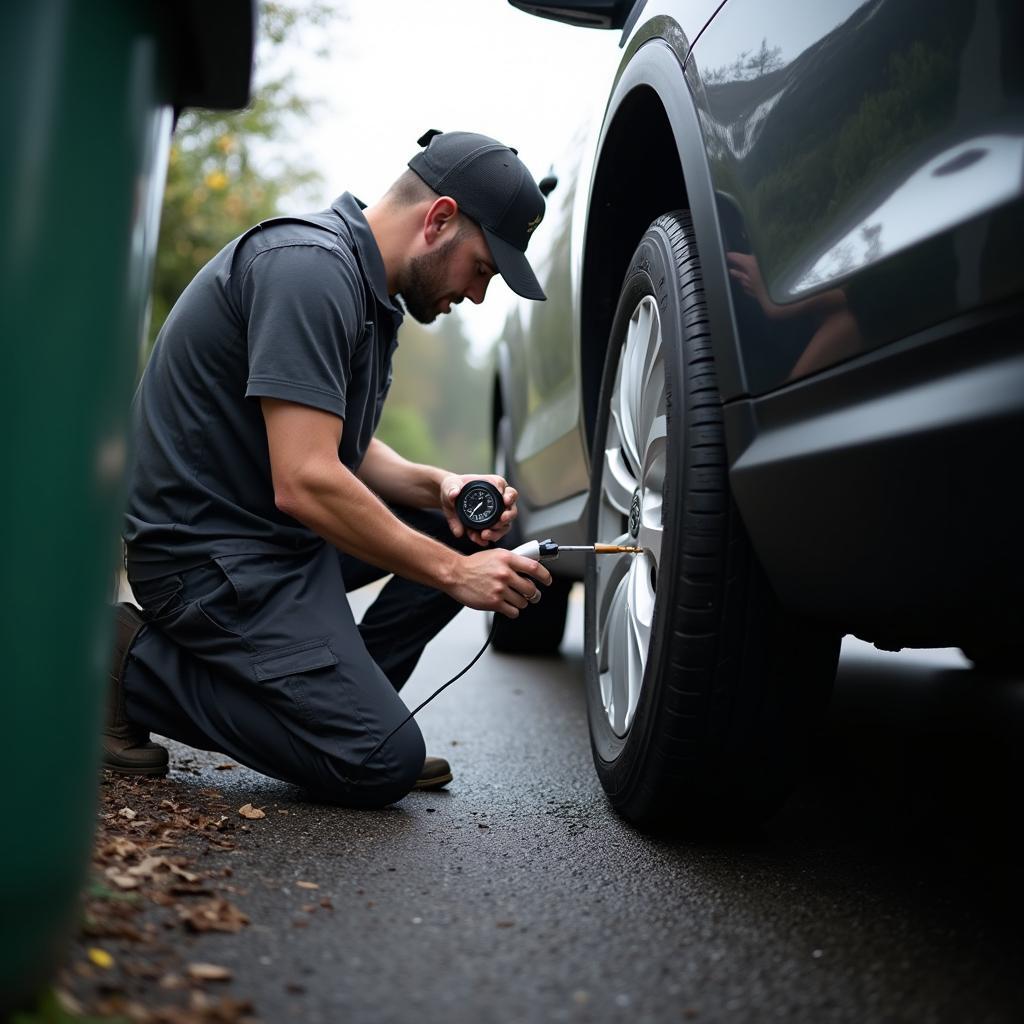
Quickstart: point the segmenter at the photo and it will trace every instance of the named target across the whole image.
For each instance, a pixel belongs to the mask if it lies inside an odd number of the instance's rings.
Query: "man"
[[[304,786],[316,797],[358,807],[382,807],[414,788],[436,788],[452,779],[446,760],[426,757],[419,727],[411,720],[372,753],[408,713],[398,694],[426,644],[463,605],[515,617],[552,578],[538,562],[486,545],[503,537],[516,514],[516,492],[500,477],[489,477],[503,492],[506,507],[496,527],[466,535],[454,512],[454,500],[467,477],[408,462],[373,436],[388,388],[396,331],[403,318],[395,296],[416,319],[427,323],[465,298],[480,303],[495,272],[526,298],[545,298],[525,257],[526,243],[544,213],[544,197],[514,151],[481,134],[429,132],[405,172],[379,202],[366,210],[348,193],[319,215],[266,221],[230,244],[202,269],[170,311],[133,403],[136,451],[125,528],[127,574],[142,610],[119,604],[103,764],[114,771],[150,775],[167,771],[167,750],[148,741],[150,730],[202,749],[218,750],[263,773]],[[395,573],[357,627],[346,598],[347,590]]]

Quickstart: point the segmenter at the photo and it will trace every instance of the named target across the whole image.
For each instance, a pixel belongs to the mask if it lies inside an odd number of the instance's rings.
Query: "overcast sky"
[[[579,124],[602,106],[619,56],[617,32],[572,28],[522,13],[501,0],[335,0],[348,17],[329,30],[327,59],[317,59],[311,52],[324,39],[307,34],[300,44],[290,46],[283,58],[298,71],[302,93],[325,99],[301,151],[324,177],[320,206],[347,189],[369,203],[379,197],[417,149],[416,140],[427,128],[479,131],[515,147],[538,180],[558,161]],[[461,318],[477,352],[486,348],[500,330],[510,292],[496,279],[481,308],[465,302],[454,315]]]

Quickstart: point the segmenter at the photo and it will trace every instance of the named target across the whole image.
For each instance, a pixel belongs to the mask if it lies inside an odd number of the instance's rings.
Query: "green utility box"
[[[0,160],[0,376],[4,382],[0,419],[0,543],[0,679],[0,1020],[40,989],[55,967],[74,919],[93,834],[101,721],[110,652],[120,509],[127,449],[127,414],[137,368],[156,243],[167,155],[176,111],[187,104],[231,108],[248,102],[255,19],[253,0],[35,0],[6,4],[0,38],[3,156]]]

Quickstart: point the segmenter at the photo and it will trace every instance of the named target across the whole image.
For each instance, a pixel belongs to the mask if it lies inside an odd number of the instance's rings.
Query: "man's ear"
[[[435,200],[426,213],[423,224],[423,237],[428,246],[446,238],[453,232],[455,220],[459,211],[458,204],[452,197],[442,196]]]

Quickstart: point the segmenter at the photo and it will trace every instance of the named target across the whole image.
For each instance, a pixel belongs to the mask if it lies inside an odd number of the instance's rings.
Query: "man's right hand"
[[[548,570],[539,562],[504,549],[491,549],[460,558],[457,565],[455,581],[444,588],[449,595],[470,608],[500,613],[510,618],[518,617],[520,610],[540,599],[541,593],[534,580],[547,586],[551,584],[552,578]]]

